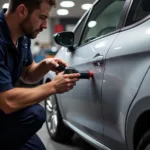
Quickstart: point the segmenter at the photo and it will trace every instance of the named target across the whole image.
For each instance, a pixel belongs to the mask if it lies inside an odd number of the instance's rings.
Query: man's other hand
[[[43,60],[46,62],[46,68],[47,66],[49,70],[54,71],[57,75],[59,72],[57,69],[58,66],[61,65],[66,66],[64,67],[68,66],[67,63],[66,64],[63,60],[56,58],[47,58]]]

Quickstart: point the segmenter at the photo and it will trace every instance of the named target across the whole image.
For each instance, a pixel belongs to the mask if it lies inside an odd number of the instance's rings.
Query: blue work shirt
[[[25,36],[18,39],[18,44],[17,49],[13,42],[10,35],[10,31],[8,27],[7,23],[4,16],[4,11],[3,9],[0,13],[0,92],[6,91],[12,89],[15,85],[15,84],[22,74],[24,69],[24,67],[31,65],[33,61],[32,56],[32,54],[30,48],[30,43],[31,45],[30,39],[29,39],[26,37]]]

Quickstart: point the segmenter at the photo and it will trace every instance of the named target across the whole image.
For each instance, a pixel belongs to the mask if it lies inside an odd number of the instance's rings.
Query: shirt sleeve
[[[6,57],[5,50],[3,45],[0,41],[0,92],[6,91],[12,89],[13,87],[10,73],[8,67],[7,67],[5,62],[6,60],[5,61]]]
[[[28,66],[32,64],[33,63],[33,59],[31,49],[31,41],[32,40],[28,39],[28,47],[27,60],[29,61],[26,62],[26,66]]]

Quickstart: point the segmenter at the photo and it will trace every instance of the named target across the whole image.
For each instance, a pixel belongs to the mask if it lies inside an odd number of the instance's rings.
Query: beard
[[[39,30],[34,30],[32,24],[30,17],[29,15],[25,20],[24,19],[20,25],[20,28],[24,35],[31,39],[35,39],[36,38],[38,33],[39,33]]]

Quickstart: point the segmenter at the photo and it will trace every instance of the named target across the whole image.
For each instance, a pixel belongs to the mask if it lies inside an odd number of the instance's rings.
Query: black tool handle
[[[65,70],[66,67],[64,65],[60,64],[58,65],[60,66],[56,67],[56,70],[60,71],[60,72]]]
[[[90,76],[90,72],[87,70],[79,70],[69,67],[67,68],[66,68],[64,73],[67,74],[76,73],[80,73],[80,77],[78,78],[83,79],[88,79],[92,76]]]

